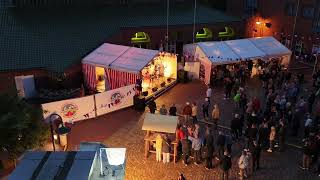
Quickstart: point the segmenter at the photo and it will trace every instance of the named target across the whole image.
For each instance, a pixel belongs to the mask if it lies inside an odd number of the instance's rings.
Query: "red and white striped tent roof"
[[[150,62],[159,54],[159,51],[155,50],[146,49],[117,45],[105,43],[99,47],[84,58],[82,61],[83,64],[87,64],[109,68],[115,70],[134,73],[138,73]]]

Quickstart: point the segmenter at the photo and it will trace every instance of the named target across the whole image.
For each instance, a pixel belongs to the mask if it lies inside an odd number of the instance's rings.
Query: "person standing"
[[[176,106],[174,105],[176,104],[172,104],[172,105],[169,110],[169,115],[174,116],[176,116],[177,110]]]
[[[206,132],[204,142],[204,154],[206,163],[205,168],[208,170],[212,168],[213,167],[212,162],[213,155],[214,149],[214,140],[213,136],[210,131],[208,127],[206,130]]]
[[[218,157],[215,159],[220,160],[222,158],[225,146],[226,140],[226,138],[222,131],[219,131],[216,143],[218,150]]]
[[[205,100],[202,106],[203,114],[204,119],[208,119],[209,117],[209,109],[210,103],[208,98],[205,98]]]
[[[181,141],[182,147],[183,159],[183,163],[186,167],[188,164],[188,160],[190,153],[190,144],[188,139],[187,138],[187,134],[186,137],[185,135]]]
[[[246,171],[248,167],[249,163],[249,158],[247,154],[247,151],[243,150],[242,153],[242,154],[239,159],[238,161],[238,165],[240,172],[239,171],[240,179],[241,180],[242,180],[247,177],[247,173]]]
[[[278,150],[283,151],[285,148],[285,143],[286,129],[284,119],[281,119],[279,125],[279,134],[278,132],[279,136],[279,143],[280,149]]]
[[[161,115],[167,115],[167,110],[164,104],[163,104],[160,109],[159,112]]]
[[[154,114],[156,110],[157,107],[155,102],[153,98],[149,103],[148,105],[150,112],[150,113]]]
[[[193,102],[192,107],[192,114],[193,124],[196,124],[197,122],[197,107],[196,102]]]
[[[166,134],[163,139],[162,146],[163,159],[163,163],[169,163],[170,161],[170,143],[168,138]]]
[[[201,148],[201,142],[198,136],[193,136],[195,137],[189,136],[188,135],[188,139],[192,142],[192,149],[194,153],[195,159],[194,165],[195,163],[195,165],[199,165],[201,156],[200,150]]]
[[[156,158],[157,162],[161,162],[162,149],[163,139],[161,135],[162,134],[158,134],[156,137]]]
[[[216,105],[215,103],[214,108],[212,112],[212,117],[214,125],[215,126],[214,129],[217,129],[219,118],[220,120],[220,110],[217,104]]]
[[[254,171],[259,169],[260,167],[260,160],[261,148],[259,144],[258,145],[257,141],[254,141],[253,144],[253,146],[251,150],[250,150],[252,153],[252,170]]]
[[[273,126],[272,125],[269,137],[269,143],[270,141],[269,150],[268,148],[267,152],[273,152],[274,145],[275,141],[276,133],[276,128]]]
[[[310,137],[309,136],[309,134],[312,127],[312,122],[311,115],[309,114],[307,114],[307,117],[305,121],[304,128],[304,138]]]
[[[238,131],[240,123],[239,114],[235,114],[235,117],[231,120],[231,124],[230,126],[232,135],[235,140],[238,141],[239,137],[239,133]]]
[[[232,165],[231,156],[229,152],[227,150],[226,152],[225,150],[224,155],[221,161],[220,166],[220,167],[222,171],[222,175],[221,179],[224,180],[228,180],[229,178],[229,170],[231,169]]]
[[[206,96],[209,100],[209,102],[210,102],[212,94],[212,89],[210,85],[208,85],[207,88],[206,92]]]
[[[183,109],[183,115],[185,119],[186,122],[188,122],[190,118],[190,117],[192,114],[192,107],[191,107],[189,102],[186,102],[186,105]]]

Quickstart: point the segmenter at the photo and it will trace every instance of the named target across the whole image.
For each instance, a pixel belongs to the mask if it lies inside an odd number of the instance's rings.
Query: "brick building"
[[[246,25],[245,34],[247,37],[260,36],[274,36],[289,47],[296,51],[296,54],[300,54],[300,52],[311,53],[313,48],[318,47],[320,43],[319,39],[320,35],[320,0],[226,0],[227,3],[226,8],[228,13],[237,16],[239,16],[246,20]]]
[[[0,24],[0,52],[0,91],[8,88],[14,86],[14,76],[19,75],[27,75],[34,74],[37,80],[35,85],[50,87],[48,77],[57,74],[52,72],[64,72],[71,83],[73,87],[80,87],[82,83],[81,64],[81,59],[104,42],[108,42],[118,44],[132,46],[131,41],[131,37],[137,32],[142,31],[150,35],[150,42],[148,48],[155,49],[159,49],[161,42],[164,41],[166,33],[166,2],[161,5],[157,4],[145,6],[138,5],[134,6],[103,6],[94,8],[68,7],[62,7],[58,9],[45,9],[37,8],[27,9],[0,7],[0,15],[1,19]],[[171,51],[181,54],[183,44],[192,42],[193,22],[193,4],[173,3],[170,4],[169,27],[169,45]],[[210,8],[198,5],[196,19],[196,29],[207,27],[213,31],[213,38],[216,39],[218,32],[226,26],[233,27],[238,37],[242,37],[243,32],[242,23],[240,19]]]

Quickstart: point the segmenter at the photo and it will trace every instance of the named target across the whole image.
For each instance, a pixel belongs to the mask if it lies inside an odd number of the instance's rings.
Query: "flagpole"
[[[196,6],[197,2],[198,1],[194,0],[194,11],[193,24],[193,43],[195,43],[195,30],[196,16]]]
[[[294,21],[293,28],[292,39],[290,44],[290,48],[292,49],[293,41],[293,39],[295,35],[295,30],[297,18],[299,10],[300,0],[296,0],[298,1],[297,5],[296,9],[297,7],[295,16]]]
[[[166,52],[168,52],[168,48],[169,50],[168,46],[169,36],[168,38],[169,28],[169,23],[168,25],[169,21],[169,2],[170,4],[169,0],[167,0],[167,18],[166,33]]]

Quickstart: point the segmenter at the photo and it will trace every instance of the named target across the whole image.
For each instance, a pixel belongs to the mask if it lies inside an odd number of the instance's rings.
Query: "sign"
[[[201,63],[200,64],[199,78],[204,81],[205,84],[210,84],[211,69],[212,65],[211,61],[210,61],[199,47],[196,48],[196,53],[197,61]]]
[[[97,94],[95,96],[97,112],[97,116],[105,114],[121,109],[128,107],[133,105],[133,97],[135,94],[135,84],[131,85],[112,90]]]
[[[43,116],[46,122],[50,122],[50,115],[53,114],[57,114],[61,116],[63,120],[63,122],[73,122],[91,118],[95,117],[94,103],[94,99],[93,94],[92,96],[88,96],[84,97],[71,99],[43,104],[42,105],[43,112]]]

